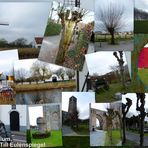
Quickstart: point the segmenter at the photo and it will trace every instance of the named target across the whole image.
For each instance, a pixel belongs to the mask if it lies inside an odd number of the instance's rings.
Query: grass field
[[[121,143],[120,132],[119,130],[113,130],[112,133],[112,143],[110,143],[109,136],[108,135],[108,131],[106,134],[105,142],[105,146],[116,146],[120,141]]]
[[[46,30],[44,36],[50,36],[59,35],[61,31],[62,27],[60,24],[52,22],[49,22],[46,28]]]
[[[46,147],[51,147],[62,146],[63,145],[62,142],[62,131],[51,131],[51,136],[47,138],[41,139],[35,139],[31,138],[32,143],[36,143],[37,145],[37,143],[42,144],[40,143],[45,143]],[[33,134],[35,131],[32,131]]]
[[[148,69],[138,69],[138,74],[140,78],[144,84],[144,85],[148,85]]]
[[[31,91],[45,90],[56,89],[71,88],[75,88],[76,86],[75,80],[71,80],[73,81],[58,82],[50,83],[44,83],[34,84],[30,84],[16,85],[15,88],[16,92]]]
[[[18,51],[19,59],[23,59],[34,58],[38,58],[38,57],[40,50],[41,49],[33,48],[15,48],[17,47],[13,48],[11,46],[11,50],[10,48],[0,48],[0,51],[12,50],[13,49],[18,49]]]
[[[89,148],[90,143],[89,142],[89,136],[63,136],[63,147],[59,147],[62,148]]]
[[[79,124],[78,129],[75,127],[71,128],[78,134],[83,135],[89,135],[89,124],[87,123],[82,123],[84,124]]]
[[[97,102],[101,103],[102,101],[102,103],[107,102],[117,101],[117,99],[115,97],[115,93],[120,92],[128,92],[126,91],[131,92],[132,91],[131,88],[132,90],[131,86],[126,87],[126,89],[123,89],[121,83],[113,83],[115,84],[110,84],[110,89],[108,90],[99,90],[97,94],[96,92],[96,102]]]
[[[95,34],[95,42],[101,42],[99,41],[103,42],[106,42],[110,43],[111,39],[111,35],[101,35],[97,34],[96,36]],[[121,41],[132,40],[133,39],[133,35],[125,35],[121,37],[122,36],[116,35],[115,36],[115,42],[117,43]]]
[[[138,20],[134,21],[134,33],[148,33],[148,26],[147,28],[148,24],[148,20]]]

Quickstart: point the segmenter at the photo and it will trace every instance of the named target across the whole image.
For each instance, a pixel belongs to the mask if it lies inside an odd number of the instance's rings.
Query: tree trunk
[[[114,32],[111,32],[111,44],[115,45],[113,44],[115,44]]]
[[[144,138],[143,140],[144,136],[144,121],[143,117],[141,117],[140,122],[140,146],[143,146],[143,144]]]
[[[76,24],[76,22],[74,21],[69,21],[65,20],[65,23],[63,29],[61,38],[59,46],[59,50],[57,55],[55,63],[60,65],[64,63],[63,62],[65,61],[65,56],[67,52],[71,42],[73,35]]]
[[[124,68],[122,64],[120,64],[120,70],[121,76],[121,80],[123,88],[125,88],[125,83],[124,72]]]
[[[124,115],[122,120],[123,122],[123,139],[122,144],[125,144],[126,140],[125,127],[125,118]]]

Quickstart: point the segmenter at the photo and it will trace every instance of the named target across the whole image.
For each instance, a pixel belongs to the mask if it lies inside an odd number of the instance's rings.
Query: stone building
[[[90,119],[89,130],[92,131],[92,130],[97,128],[96,121],[96,119],[98,119],[100,124],[99,127],[100,130],[107,130],[107,118],[106,120],[107,111],[103,111],[98,109],[90,108]],[[121,103],[117,102],[113,102],[115,103],[110,103],[110,107],[108,107],[114,110],[114,111],[118,111],[119,115],[118,117],[118,115],[116,115],[114,119],[112,121],[113,124],[112,129],[117,129],[121,128],[121,118],[119,120],[119,117],[120,116],[121,117],[122,115],[122,108]]]

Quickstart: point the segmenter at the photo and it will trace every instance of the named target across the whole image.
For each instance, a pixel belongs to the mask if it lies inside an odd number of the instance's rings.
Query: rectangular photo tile
[[[16,95],[15,95],[16,93],[15,88],[14,69],[14,63],[17,59],[18,61],[18,50],[8,50],[4,51],[0,51],[0,104],[14,104],[16,100]]]
[[[95,93],[93,92],[62,92],[62,132],[63,136],[89,136],[89,117],[90,119],[89,112],[89,103],[95,103]]]
[[[122,114],[123,132],[123,141],[122,139],[123,146],[140,146],[140,147],[144,146],[148,146],[148,141],[147,143],[148,137],[148,116],[147,118],[148,110],[148,94],[146,93],[127,93],[122,95]],[[134,136],[134,140],[133,138]]]
[[[48,18],[49,10],[51,6],[51,2],[49,1],[44,2],[40,1],[36,2],[27,2],[23,1],[19,2],[19,1],[12,0],[10,3],[10,1],[6,2],[1,2],[0,7],[1,12],[2,16],[0,22],[0,33],[1,31],[0,38],[0,51],[4,50],[13,49],[18,49],[19,57],[19,59],[38,58],[39,53],[43,38]]]
[[[15,79],[16,87],[15,85],[16,91],[16,100],[17,104],[34,104],[55,103],[60,103],[61,101],[61,92],[64,91],[74,91],[76,88],[76,83],[75,79],[76,79],[75,71],[71,69],[66,68],[52,64],[47,63],[42,61],[40,61],[37,59],[27,59],[23,60],[19,60],[15,62],[14,71],[15,75]]]
[[[94,25],[94,12],[80,8],[71,6],[67,6],[62,3],[58,3],[60,2],[53,1],[51,10],[48,19],[48,21],[45,32],[43,42],[39,56],[39,59],[48,62],[53,63],[76,70],[82,70],[85,58],[85,54],[87,53],[92,34],[93,29]]]
[[[89,54],[86,55],[86,61],[89,73],[88,74],[90,75],[87,75],[86,86],[88,91],[92,91],[96,92],[96,102],[99,103],[109,102],[116,101],[121,99],[121,93],[126,92],[132,92],[133,90],[133,88],[131,86],[131,78],[129,72],[130,67],[130,62],[127,62],[127,60],[130,61],[130,54],[128,53],[125,54],[123,51],[111,52],[113,51],[100,51],[100,52]]]
[[[134,47],[133,46],[133,21],[134,23],[133,14],[134,5],[133,1],[129,0],[120,1],[118,0],[110,0],[104,1],[99,0],[95,1],[95,25],[94,29],[95,35],[95,50],[98,51],[132,51]]]
[[[132,82],[134,87],[134,91],[137,92],[148,92],[148,62],[148,35],[146,34],[135,34],[135,40],[134,44],[135,48],[133,52],[132,53],[132,63],[131,61],[132,67],[131,67],[132,69]]]
[[[27,142],[30,143],[30,142],[33,144],[39,144],[43,146],[41,147],[53,147],[62,146],[62,132],[61,128],[62,128],[61,104],[57,103],[51,103],[51,104],[33,105],[28,106],[28,112],[29,114],[28,119],[29,123],[29,127],[27,131],[27,136],[29,137]]]
[[[147,10],[148,4],[146,0],[142,0],[142,1],[135,0],[134,15],[134,33],[148,33],[148,31],[147,27],[144,26],[147,26],[148,22],[148,12]]]
[[[90,118],[89,122],[90,138],[90,146],[122,146],[122,107],[121,101],[117,101],[119,102],[105,103],[91,103],[90,106]]]
[[[1,147],[9,147],[9,143],[10,145],[15,147],[15,144],[22,144],[22,145],[26,143],[27,142],[26,138],[27,122],[26,109],[27,109],[26,105],[0,105],[0,142],[2,143]]]

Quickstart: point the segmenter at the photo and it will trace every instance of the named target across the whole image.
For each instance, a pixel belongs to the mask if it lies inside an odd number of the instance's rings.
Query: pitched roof
[[[42,44],[43,38],[44,37],[35,37],[35,42],[38,44]]]

